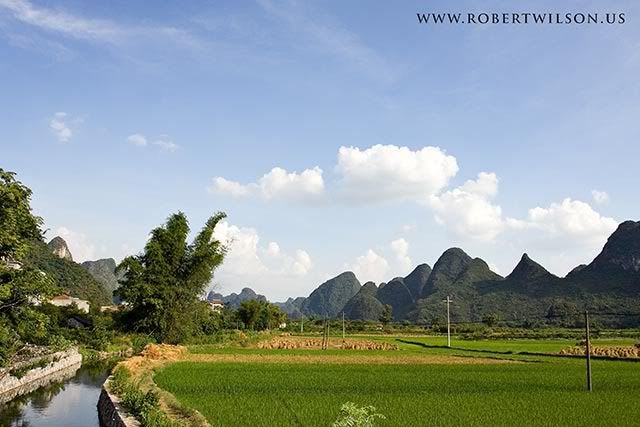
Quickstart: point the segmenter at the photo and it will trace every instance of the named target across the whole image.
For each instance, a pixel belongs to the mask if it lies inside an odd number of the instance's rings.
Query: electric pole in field
[[[301,315],[301,322],[300,329],[300,333],[303,334],[304,322],[304,315]]]
[[[451,345],[451,341],[450,324],[450,304],[452,301],[450,296],[447,296],[446,300],[443,301],[446,302],[447,306],[447,345],[450,349]]]
[[[343,310],[342,317],[342,333],[343,343],[345,339],[345,315]]]
[[[590,346],[590,342],[589,319],[589,315],[588,310],[585,310],[584,317],[585,315],[585,322],[586,344],[586,356],[587,378],[587,388],[590,393],[592,390],[592,382],[591,369]]]

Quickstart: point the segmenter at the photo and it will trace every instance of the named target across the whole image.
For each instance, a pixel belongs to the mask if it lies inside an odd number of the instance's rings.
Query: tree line
[[[201,297],[212,279],[215,271],[223,262],[227,251],[225,245],[214,237],[215,226],[227,216],[222,211],[212,215],[193,239],[189,241],[190,228],[186,215],[181,212],[171,215],[164,224],[152,230],[142,252],[125,258],[116,268],[124,276],[115,294],[123,303],[122,308],[114,313],[101,313],[98,306],[93,305],[89,313],[83,313],[72,307],[55,307],[45,302],[55,294],[68,290],[61,286],[59,272],[48,274],[29,262],[29,255],[42,247],[44,241],[43,220],[32,212],[31,203],[32,191],[15,178],[15,173],[0,169],[0,366],[6,365],[16,352],[27,344],[61,346],[77,341],[102,350],[121,333],[147,337],[150,341],[177,344],[199,337],[213,335],[225,329],[239,329],[260,330],[277,328],[288,319],[276,305],[261,301],[244,301],[237,310],[226,308],[220,313],[214,311]],[[68,321],[71,317],[84,319],[88,328],[69,328]]]

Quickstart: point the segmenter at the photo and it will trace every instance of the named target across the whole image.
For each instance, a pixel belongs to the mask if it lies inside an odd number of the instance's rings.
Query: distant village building
[[[104,313],[105,312],[116,312],[125,304],[120,304],[122,305],[108,305],[102,306],[100,307],[100,311]]]
[[[76,304],[79,310],[83,311],[87,313],[89,312],[89,302],[75,297],[72,297],[66,294],[62,294],[51,298],[48,302],[53,305],[60,307],[64,307],[69,306]]]
[[[22,264],[20,262],[16,261],[11,258],[4,257],[0,257],[0,262],[1,262],[7,266],[8,268],[16,270],[20,270],[22,268]]]
[[[222,300],[218,299],[213,299],[209,301],[208,301],[210,308],[214,311],[218,313],[221,313],[224,307],[224,303]]]

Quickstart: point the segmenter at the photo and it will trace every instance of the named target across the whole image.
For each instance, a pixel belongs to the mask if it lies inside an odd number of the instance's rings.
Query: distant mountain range
[[[555,276],[525,253],[511,273],[504,278],[492,271],[484,260],[472,257],[459,248],[452,248],[445,251],[432,268],[426,264],[418,265],[408,276],[395,278],[378,286],[370,281],[362,286],[353,272],[345,272],[323,283],[307,297],[289,298],[286,302],[276,303],[293,318],[307,316],[336,318],[343,312],[351,319],[378,320],[385,304],[392,305],[394,319],[426,323],[443,320],[445,311],[443,301],[447,296],[452,296],[451,313],[452,321],[479,321],[488,315],[496,315],[500,320],[521,322],[538,320],[548,315],[564,314],[576,317],[585,308],[599,312],[640,313],[640,222],[626,221],[610,236],[601,253],[589,264],[576,267],[564,278]],[[616,322],[640,324],[640,316],[627,318],[619,317]],[[241,294],[247,296],[255,293],[246,287]]]
[[[418,265],[407,277],[398,277],[377,285],[371,281],[362,285],[353,272],[345,272],[321,284],[307,297],[290,298],[286,301],[275,303],[292,318],[305,316],[337,318],[343,313],[350,319],[376,320],[380,318],[385,304],[391,305],[394,319],[426,323],[443,320],[444,312],[443,298],[452,296],[451,313],[452,321],[479,321],[488,315],[495,315],[502,321],[524,321],[540,319],[547,315],[577,314],[585,308],[598,312],[640,313],[640,222],[628,221],[622,223],[610,237],[601,252],[590,264],[577,266],[564,278],[555,276],[524,253],[510,275],[503,277],[492,271],[486,262],[479,258],[473,258],[459,248],[450,248],[443,253],[432,268],[426,264]],[[26,260],[57,279],[64,292],[102,304],[110,303],[119,278],[115,273],[116,263],[112,258],[75,264],[65,241],[57,236],[47,244],[38,242]],[[222,300],[228,307],[237,308],[242,301],[254,299],[266,301],[266,297],[247,287],[238,294],[223,295],[212,291],[206,298]],[[640,315],[626,320],[634,324],[640,324]]]
[[[248,288],[243,288],[240,294],[233,293],[229,295],[225,296],[221,294],[211,291],[208,294],[206,299],[209,301],[218,300],[222,300],[225,305],[232,308],[238,308],[243,301],[252,300],[267,301],[267,298],[263,295],[256,294],[252,289]]]

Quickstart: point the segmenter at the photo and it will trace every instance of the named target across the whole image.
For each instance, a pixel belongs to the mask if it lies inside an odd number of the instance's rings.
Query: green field
[[[215,363],[179,362],[168,365],[155,374],[155,381],[159,386],[174,394],[180,402],[198,410],[215,426],[329,426],[336,418],[342,403],[349,401],[362,405],[374,405],[388,420],[379,422],[380,426],[472,425],[574,426],[595,425],[637,425],[640,418],[640,363],[597,360],[593,362],[594,393],[585,392],[585,369],[583,360],[540,356],[520,356],[518,352],[556,352],[576,341],[454,341],[452,350],[442,348],[442,338],[404,338],[400,341],[384,338],[400,344],[400,350],[395,352],[287,350],[268,350],[220,349],[204,346],[191,348],[194,353],[278,354],[283,356],[283,363]],[[398,358],[408,355],[434,355],[457,354],[466,356],[519,359],[521,363],[452,365],[444,364],[300,364],[286,363],[287,355],[329,355],[347,353],[356,357],[364,355],[393,353]],[[608,344],[628,344],[634,341],[619,340]]]

